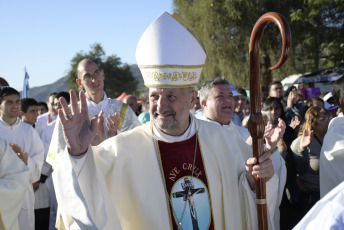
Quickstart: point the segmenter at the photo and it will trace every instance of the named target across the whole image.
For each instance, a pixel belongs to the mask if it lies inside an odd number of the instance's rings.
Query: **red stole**
[[[158,154],[160,158],[161,165],[160,166],[163,173],[163,178],[166,188],[168,194],[167,201],[169,209],[171,228],[175,230],[178,229],[178,221],[181,221],[183,230],[214,229],[214,224],[212,211],[210,191],[208,187],[208,181],[204,165],[203,159],[198,142],[197,143],[195,167],[194,166],[193,178],[191,178],[193,166],[196,140],[196,134],[186,141],[170,143],[158,141]],[[174,213],[172,209],[171,204],[168,200],[169,197],[172,201],[174,210]]]

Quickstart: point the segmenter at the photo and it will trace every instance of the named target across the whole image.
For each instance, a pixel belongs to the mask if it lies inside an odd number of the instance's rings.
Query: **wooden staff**
[[[281,34],[283,46],[282,49],[282,53],[279,61],[274,67],[270,67],[270,71],[276,69],[283,65],[290,53],[291,41],[291,34],[289,26],[285,18],[280,14],[273,12],[269,12],[260,17],[256,23],[251,34],[249,54],[250,56],[250,96],[251,106],[250,127],[250,131],[252,138],[253,156],[258,159],[263,154],[264,150],[263,144],[265,123],[262,116],[261,109],[260,84],[259,61],[259,50],[262,33],[269,22],[274,22],[278,27]],[[258,226],[260,230],[268,230],[266,198],[266,180],[255,177],[256,181],[256,198],[258,217]]]

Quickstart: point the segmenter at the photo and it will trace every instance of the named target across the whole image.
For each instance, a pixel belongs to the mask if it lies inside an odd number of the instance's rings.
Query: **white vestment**
[[[19,230],[18,220],[18,216],[22,206],[25,196],[27,190],[29,185],[29,170],[24,164],[16,155],[12,150],[8,143],[0,138],[0,229],[15,230]]]
[[[324,229],[328,229],[335,230],[344,229],[344,181],[328,193],[319,201],[315,204],[312,208],[296,226],[293,230],[303,230]]]
[[[269,204],[269,208],[270,218],[273,219],[274,225],[274,229],[279,229],[279,221],[280,217],[279,206],[281,202],[283,196],[283,192],[286,181],[286,169],[285,162],[279,151],[277,151],[271,155],[271,159],[274,167],[274,171],[276,175],[279,179],[278,194],[273,202]],[[232,131],[228,133],[229,139],[233,133],[246,142],[250,135],[249,131],[245,127],[239,126],[231,122],[227,125],[222,125],[215,121],[209,119],[203,115],[198,117],[198,119],[204,120],[218,125],[223,127],[227,130]],[[245,161],[252,156],[252,151],[247,155],[243,155]],[[267,194],[268,197],[271,194]]]
[[[39,209],[46,208],[50,207],[50,202],[51,198],[50,191],[50,186],[48,182],[49,178],[51,178],[52,170],[52,166],[46,162],[46,159],[52,135],[55,126],[56,120],[55,118],[55,120],[48,124],[47,125],[41,132],[40,136],[44,147],[44,160],[41,171],[41,176],[43,173],[43,175],[48,177],[45,181],[44,183],[39,183],[39,188],[34,192],[35,196],[35,209]],[[39,134],[39,130],[36,129],[40,126],[36,125],[35,129]]]
[[[37,120],[36,124],[37,128],[36,129],[40,136],[42,135],[42,133],[47,126],[48,124],[48,118],[49,112],[47,112],[37,117]],[[54,121],[56,120],[57,116],[58,115],[54,115],[50,114],[51,120]]]
[[[53,184],[51,175],[53,170],[52,171],[52,166],[45,161],[42,167],[42,174],[48,176],[48,177],[45,183],[45,186],[48,187],[49,191],[50,218],[49,219],[49,230],[55,230],[56,217],[57,213],[57,204],[54,186]],[[47,156],[52,137],[56,122],[56,120],[47,125],[47,126],[42,133],[42,134],[41,138],[44,146],[45,155],[45,159]]]
[[[29,169],[29,187],[26,194],[26,197],[23,203],[22,208],[19,214],[19,226],[21,230],[29,230],[34,229],[34,194],[32,184],[40,179],[41,172],[41,168],[43,163],[44,157],[44,148],[42,143],[38,134],[32,126],[26,123],[20,121],[19,119],[11,126],[0,118],[0,138],[4,139],[9,143],[19,145],[24,153],[28,153],[28,161],[27,166]]]
[[[76,161],[74,157],[70,157],[66,149],[59,157],[53,175],[56,193],[62,218],[64,224],[60,229],[122,229],[129,230],[138,229],[143,230],[170,229],[170,222],[167,199],[157,157],[156,146],[156,140],[170,140],[181,141],[189,138],[197,132],[205,169],[207,175],[210,193],[215,229],[257,229],[257,216],[255,202],[255,195],[250,188],[246,179],[245,160],[240,152],[251,152],[249,146],[233,134],[231,139],[227,138],[229,131],[213,124],[195,119],[193,119],[189,129],[180,137],[175,138],[159,132],[153,132],[150,122],[105,141],[98,146],[90,147],[84,157]],[[278,191],[278,180],[275,174],[267,184],[268,197],[266,203],[271,204],[276,198]],[[79,228],[70,228],[74,221],[78,224]],[[269,226],[273,230],[269,217],[268,213]],[[190,227],[183,226],[184,230],[190,229]]]
[[[344,181],[344,117],[336,117],[330,121],[328,130],[324,138],[322,147],[320,155],[320,164],[319,168],[320,178],[320,197],[324,197],[325,195],[339,184]]]
[[[94,102],[86,98],[88,109],[89,117],[91,118],[97,115],[102,111],[104,112],[103,117],[105,118],[116,113],[120,116],[121,122],[121,126],[119,130],[122,132],[129,130],[137,126],[141,125],[137,118],[137,117],[130,107],[126,105],[121,102],[114,99],[109,99],[104,91],[104,99],[97,104]],[[56,163],[56,156],[62,153],[66,145],[63,135],[62,126],[60,121],[58,117],[55,127],[50,145],[48,154],[47,158],[47,162],[54,167]],[[108,137],[108,130],[105,124],[106,120],[104,118],[104,136],[106,140]]]

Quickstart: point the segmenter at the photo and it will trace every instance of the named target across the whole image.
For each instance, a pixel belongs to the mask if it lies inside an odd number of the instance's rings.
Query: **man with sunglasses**
[[[104,140],[110,137],[117,135],[117,131],[123,132],[140,125],[140,123],[135,114],[129,106],[117,100],[108,98],[104,90],[104,73],[95,62],[89,59],[84,59],[77,64],[77,77],[76,82],[79,86],[80,91],[84,91],[85,93],[89,116],[91,118],[98,115],[99,122],[104,125],[98,127],[98,133],[92,144],[94,146],[99,144]],[[48,154],[48,162],[54,166],[56,162],[56,156],[63,151],[66,145],[63,136],[61,123],[58,121],[53,134]]]

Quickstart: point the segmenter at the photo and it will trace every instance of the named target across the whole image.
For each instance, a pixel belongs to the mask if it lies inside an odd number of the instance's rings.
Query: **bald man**
[[[123,99],[123,103],[124,103],[130,106],[130,107],[134,112],[137,116],[138,114],[139,110],[138,112],[139,106],[137,100],[137,98],[133,95],[128,95]]]
[[[77,77],[76,82],[79,86],[80,90],[85,92],[87,107],[88,107],[89,117],[91,118],[97,115],[103,125],[99,127],[98,133],[92,144],[94,146],[99,144],[107,138],[117,135],[118,131],[123,132],[140,125],[135,113],[133,111],[128,105],[114,99],[108,98],[104,90],[104,78],[105,78],[103,70],[99,68],[95,62],[89,59],[84,59],[77,64]],[[62,152],[66,145],[63,137],[61,124],[59,120],[54,131],[48,154],[47,161],[54,167],[57,161],[58,154]]]

